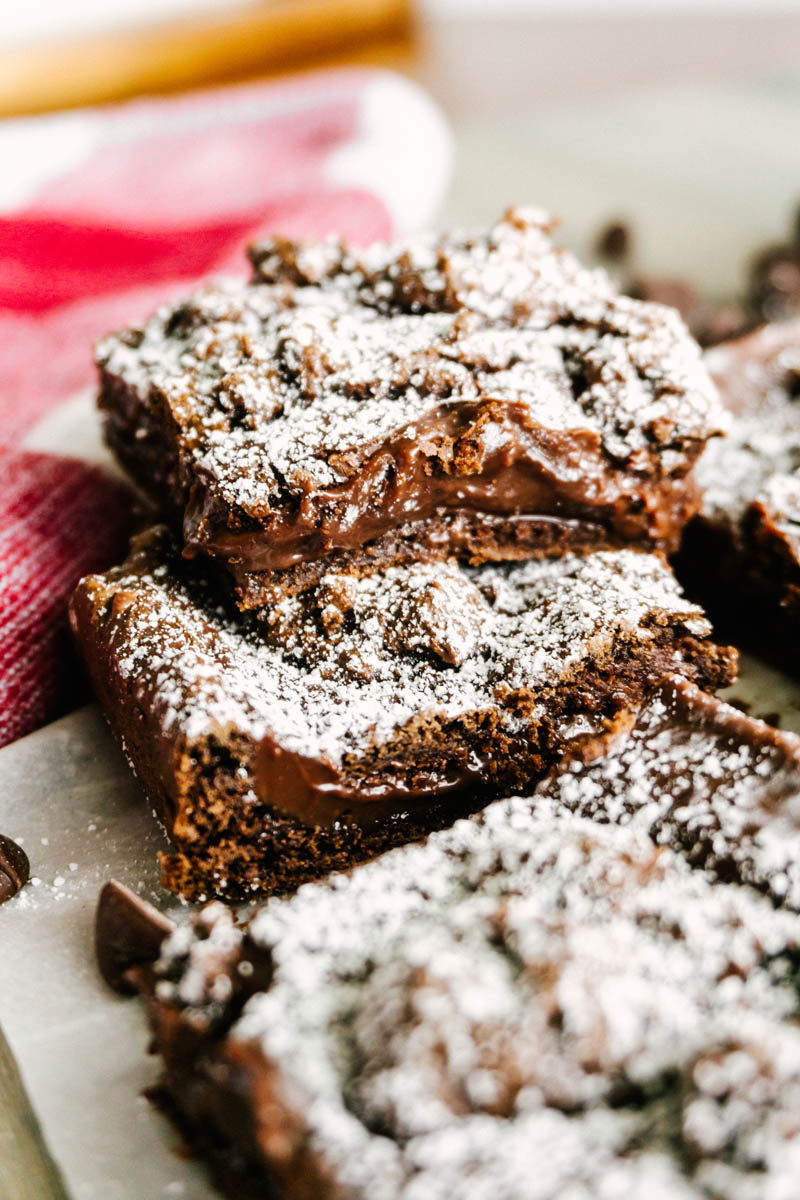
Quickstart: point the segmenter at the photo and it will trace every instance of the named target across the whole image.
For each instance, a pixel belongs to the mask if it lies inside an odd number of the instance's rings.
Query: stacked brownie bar
[[[109,444],[143,487],[181,522],[184,552],[203,555],[231,576],[240,607],[253,607],[318,581],[325,570],[355,569],[458,554],[475,562],[622,545],[673,549],[699,497],[689,471],[721,420],[716,395],[693,342],[673,310],[620,297],[601,271],[589,271],[551,244],[543,215],[514,209],[486,235],[422,239],[404,246],[379,246],[361,256],[337,243],[309,246],[277,240],[254,250],[255,281],[247,287],[205,289],[185,303],[160,310],[142,330],[129,330],[100,344],[101,406]]]
[[[84,583],[72,607],[100,699],[176,849],[164,865],[167,884],[186,896],[215,893],[238,895],[280,889],[426,833],[504,792],[529,788],[573,741],[596,735],[626,718],[665,674],[676,672],[712,687],[731,679],[734,658],[708,641],[709,627],[700,610],[687,602],[660,557],[620,551],[472,568],[446,561],[390,568],[360,578],[330,574],[303,596],[284,598],[262,622],[222,607],[216,590],[186,567],[165,530],[145,534],[125,566]]]
[[[247,895],[285,888],[425,834],[511,790],[528,790],[567,750],[626,726],[667,674],[713,689],[734,676],[735,654],[712,644],[702,611],[683,597],[664,559],[701,502],[692,467],[724,419],[698,351],[675,312],[618,295],[603,272],[586,270],[550,242],[548,221],[535,211],[512,210],[486,234],[432,237],[358,253],[334,241],[314,246],[274,239],[254,250],[252,282],[210,288],[99,345],[102,409],[108,442],[169,524],[143,535],[122,568],[82,581],[72,603],[72,620],[104,709],[175,848],[164,864],[165,882],[186,897]]]

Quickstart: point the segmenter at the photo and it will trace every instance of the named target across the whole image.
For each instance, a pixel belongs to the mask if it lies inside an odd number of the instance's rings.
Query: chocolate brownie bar
[[[164,1095],[194,1143],[202,1147],[230,1196],[394,1200],[561,1200],[565,1197],[734,1200],[795,1195],[800,1145],[799,917],[746,888],[715,882],[642,834],[565,815],[540,817],[524,799],[494,803],[480,816],[323,883],[311,884],[289,899],[269,901],[241,931],[226,908],[215,903],[167,937],[156,965],[129,974],[147,998],[158,1052],[164,1057]]]
[[[687,527],[675,567],[688,589],[708,606],[709,612],[721,630],[771,658],[782,668],[800,672],[800,377],[800,320],[766,327],[742,339],[719,346],[707,354],[706,361],[735,420],[728,438],[709,447],[698,465],[698,478],[706,493],[702,509]]]
[[[101,703],[175,848],[164,864],[166,885],[186,896],[280,890],[426,833],[495,796],[531,786],[574,739],[605,729],[635,709],[654,682],[674,671],[712,687],[731,681],[736,652],[713,645],[703,612],[685,600],[663,558],[628,550],[471,568],[452,560],[389,568],[361,578],[329,572],[316,587],[255,615],[226,607],[208,580],[180,555],[164,529],[142,537],[126,565],[82,581],[72,601],[71,616]]]
[[[231,575],[241,607],[256,607],[287,591],[312,587],[327,570],[363,572],[383,565],[458,555],[474,563],[623,545],[672,548],[699,500],[690,469],[707,440],[721,429],[717,398],[694,342],[674,311],[620,296],[602,271],[583,270],[571,255],[553,247],[544,215],[517,208],[486,233],[425,238],[360,254],[336,242],[312,245],[274,239],[255,250],[256,279],[249,285],[205,288],[183,303],[164,307],[144,326],[107,338],[99,344],[100,402],[108,444],[137,480],[182,525],[185,554],[207,556]]]
[[[571,812],[598,822],[629,825],[723,881],[750,885],[767,893],[775,903],[800,910],[800,739],[749,717],[683,678],[667,679],[641,709],[631,730],[582,746],[580,755],[560,765],[533,793],[537,811]]]

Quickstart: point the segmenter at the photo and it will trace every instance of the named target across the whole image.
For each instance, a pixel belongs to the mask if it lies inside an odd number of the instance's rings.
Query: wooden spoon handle
[[[0,116],[18,115],[51,109],[102,102],[148,92],[164,92],[300,66],[363,47],[371,42],[407,37],[411,23],[410,0],[241,0],[240,4],[220,5],[220,10],[147,27],[66,40],[0,48]]]

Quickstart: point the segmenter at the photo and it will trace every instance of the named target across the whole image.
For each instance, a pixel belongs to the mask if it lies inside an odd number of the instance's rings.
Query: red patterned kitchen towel
[[[131,495],[109,471],[92,408],[92,342],[103,332],[146,315],[159,303],[209,272],[245,273],[245,243],[269,231],[319,238],[333,231],[362,244],[424,225],[433,216],[449,177],[450,140],[440,111],[414,83],[375,70],[340,70],[280,81],[135,102],[123,106],[0,123],[0,364],[0,747],[69,709],[80,697],[63,623],[66,599],[81,574],[110,565],[124,550]]]

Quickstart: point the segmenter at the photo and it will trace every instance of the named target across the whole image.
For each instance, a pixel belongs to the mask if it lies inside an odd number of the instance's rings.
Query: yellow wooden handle
[[[66,42],[0,50],[0,117],[113,100],[148,92],[171,91],[248,74],[295,66],[311,59],[333,55],[376,38],[405,35],[410,27],[410,0],[256,0],[217,14],[203,14],[145,29]]]

